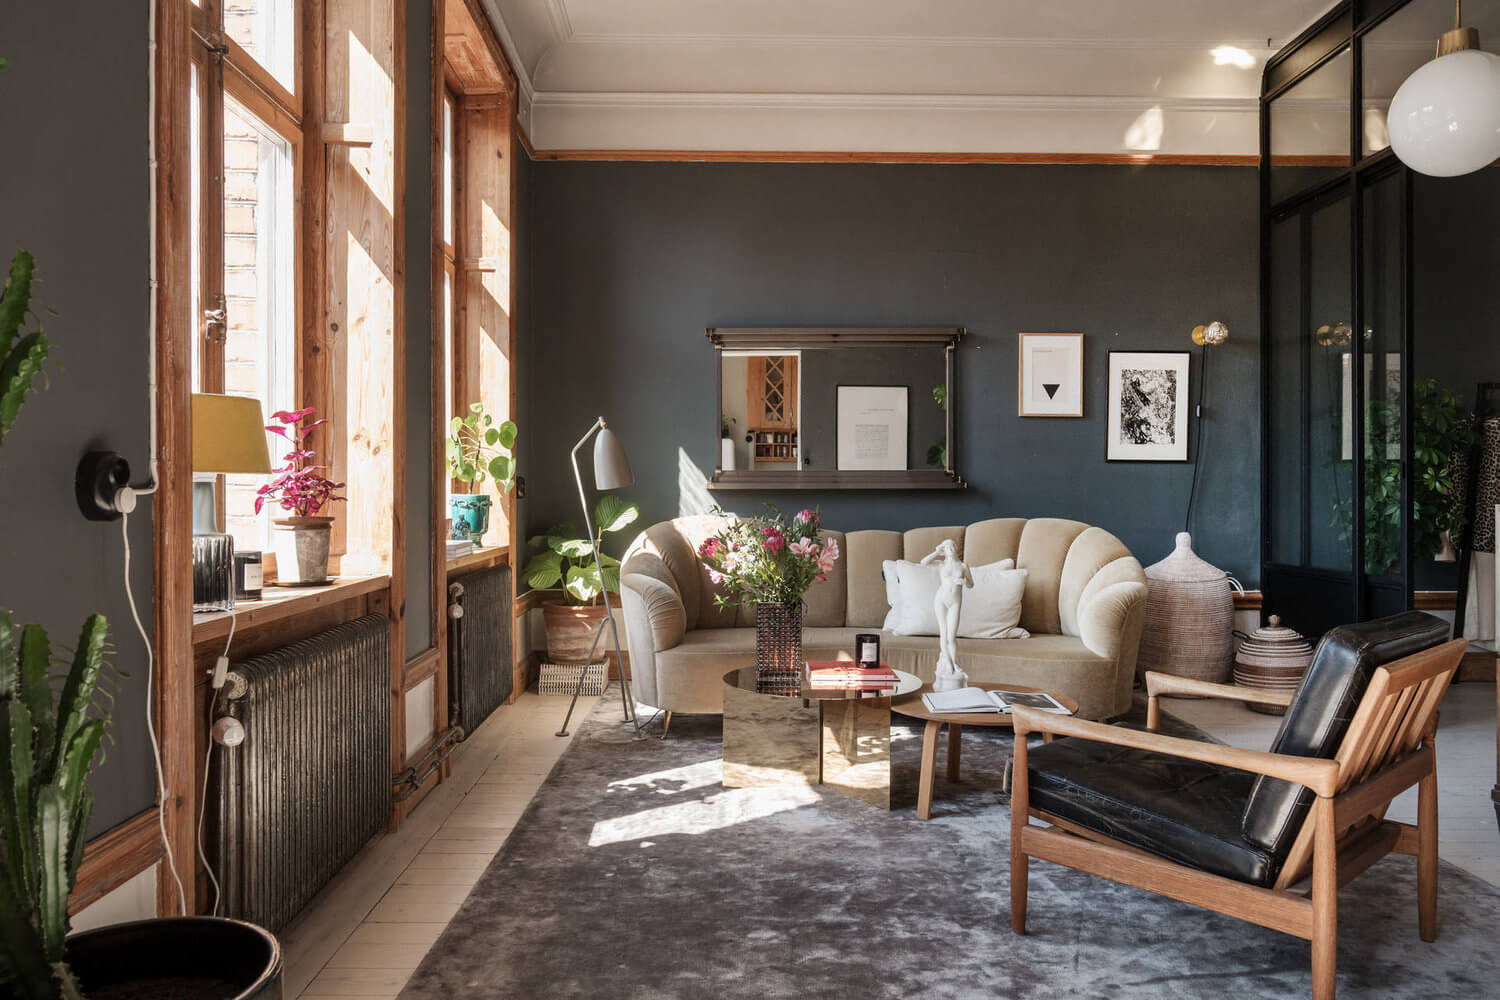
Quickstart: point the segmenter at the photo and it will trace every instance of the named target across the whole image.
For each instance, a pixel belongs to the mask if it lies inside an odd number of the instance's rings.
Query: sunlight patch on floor
[[[809,806],[819,801],[821,797],[815,789],[804,785],[791,785],[775,789],[730,789],[701,800],[645,810],[594,824],[588,846],[594,847],[675,834],[698,835]]]
[[[722,774],[722,760],[709,760],[690,765],[609,782],[609,789],[627,789],[646,788],[665,795],[675,794],[720,784]]]

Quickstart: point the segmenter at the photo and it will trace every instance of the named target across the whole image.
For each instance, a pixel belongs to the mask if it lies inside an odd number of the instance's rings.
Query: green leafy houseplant
[[[450,478],[468,483],[469,494],[454,494],[450,499],[450,515],[453,522],[451,536],[456,539],[467,538],[478,545],[488,529],[491,497],[475,491],[487,481],[492,481],[502,496],[514,487],[516,464],[512,453],[519,433],[516,424],[508,420],[497,423],[480,402],[470,404],[468,415],[450,420],[447,444],[447,459]]]
[[[1411,510],[1410,533],[1416,558],[1431,558],[1443,548],[1443,535],[1455,540],[1463,531],[1465,518],[1457,501],[1456,465],[1467,453],[1477,432],[1473,417],[1457,394],[1427,377],[1413,381],[1412,441],[1415,472],[1410,485]],[[1376,443],[1366,451],[1364,500],[1366,572],[1377,574],[1392,573],[1400,568],[1401,460],[1389,454],[1388,443],[1400,442],[1400,412],[1398,406],[1383,398],[1369,404],[1366,432],[1368,440]],[[1353,530],[1352,500],[1342,498],[1335,504],[1334,521],[1341,542],[1351,542]]]
[[[537,551],[522,569],[522,577],[530,588],[543,591],[561,586],[569,602],[578,605],[590,605],[597,601],[602,590],[619,593],[619,560],[603,552],[602,543],[604,534],[622,531],[639,518],[639,507],[611,494],[600,496],[594,512],[595,537],[580,536],[572,524],[558,525],[528,540],[529,547]],[[602,577],[594,559],[595,547],[599,547],[599,562],[603,567]]]

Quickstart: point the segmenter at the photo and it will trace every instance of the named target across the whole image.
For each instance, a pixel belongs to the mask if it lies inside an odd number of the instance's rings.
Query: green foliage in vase
[[[455,416],[450,420],[447,444],[447,460],[450,477],[468,483],[471,492],[488,479],[493,480],[502,495],[514,487],[516,466],[513,451],[518,435],[517,425],[509,419],[498,423],[485,411],[483,403],[470,404],[468,415],[461,417]]]
[[[927,452],[927,465],[942,468],[947,468],[947,449],[946,442],[939,442],[930,446]],[[945,385],[937,385],[932,388],[932,397],[941,411],[947,411],[947,389]]]
[[[35,267],[34,259],[29,252],[19,251],[13,259],[3,293],[0,297],[0,444],[16,422],[22,405],[36,378],[40,374],[49,349],[49,342],[40,328],[27,332],[25,328],[30,318],[31,289]]]
[[[1442,549],[1444,532],[1456,541],[1465,527],[1465,517],[1458,500],[1464,484],[1456,481],[1457,470],[1477,435],[1476,423],[1457,393],[1440,386],[1434,379],[1424,378],[1413,381],[1412,435],[1415,472],[1410,484],[1411,516],[1409,530],[1416,559],[1430,558]],[[1385,398],[1369,403],[1366,432],[1368,442],[1364,472],[1365,572],[1378,575],[1398,572],[1401,564],[1401,460],[1390,453],[1400,449],[1400,407]],[[1353,501],[1343,498],[1335,503],[1333,521],[1341,543],[1350,544],[1353,533]]]
[[[640,513],[638,507],[612,494],[604,494],[599,498],[594,512],[595,534],[592,539],[580,535],[572,524],[558,525],[530,539],[527,545],[536,552],[522,569],[522,578],[531,589],[544,590],[561,586],[571,604],[586,605],[595,603],[602,590],[619,593],[620,561],[602,551],[603,535],[621,531],[636,521]],[[597,548],[599,557],[597,566],[593,557]]]

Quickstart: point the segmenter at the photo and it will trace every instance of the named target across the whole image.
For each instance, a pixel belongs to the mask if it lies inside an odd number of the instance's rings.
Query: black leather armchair
[[[1284,702],[1284,697],[1148,673],[1148,732],[1017,709],[1012,811],[1012,923],[1024,933],[1028,858],[1040,858],[1137,886],[1309,939],[1313,944],[1313,995],[1321,1000],[1334,996],[1337,886],[1393,850],[1418,856],[1420,925],[1424,941],[1436,936],[1436,777],[1432,739],[1438,704],[1463,655],[1464,642],[1444,642],[1448,624],[1430,615],[1413,612],[1331,631],[1322,641],[1269,753],[1156,735],[1160,697],[1173,695]],[[1414,827],[1383,820],[1390,799],[1414,783],[1419,785],[1419,824]],[[1029,732],[1068,737],[1029,749]],[[1291,889],[1311,873],[1312,895]]]

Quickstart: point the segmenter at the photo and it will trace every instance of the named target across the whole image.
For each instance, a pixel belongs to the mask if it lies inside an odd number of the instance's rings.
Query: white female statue
[[[934,599],[939,639],[940,654],[937,662],[933,687],[934,691],[947,691],[964,687],[967,683],[967,674],[958,668],[957,661],[956,636],[964,587],[972,588],[975,584],[968,566],[958,558],[956,544],[950,539],[944,539],[934,551],[921,560],[922,565],[930,565],[939,560],[939,584]]]

